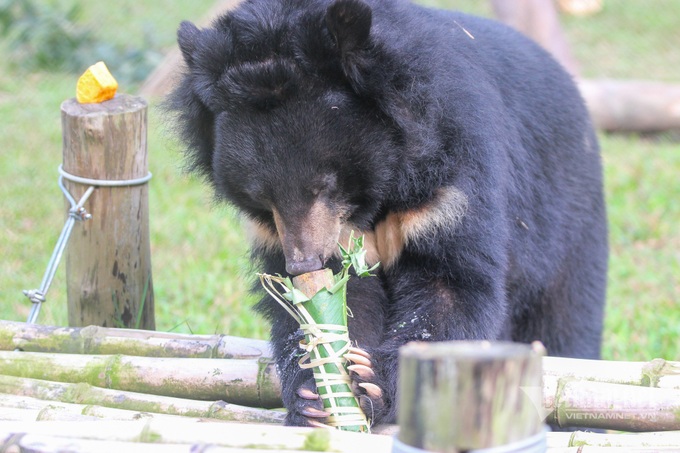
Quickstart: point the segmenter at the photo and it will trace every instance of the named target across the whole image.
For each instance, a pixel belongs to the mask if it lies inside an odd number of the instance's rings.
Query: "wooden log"
[[[155,329],[153,286],[151,272],[148,213],[148,188],[146,184],[125,187],[99,187],[91,196],[85,206],[93,218],[74,228],[66,252],[66,271],[69,324],[73,326],[98,325],[112,327],[133,327],[151,330]],[[84,178],[103,180],[128,180],[147,176],[147,104],[142,98],[119,94],[112,100],[97,104],[80,104],[73,98],[62,103],[63,167],[69,174]],[[66,180],[65,186],[77,201],[90,185]]]
[[[155,358],[115,355],[86,355],[0,351],[0,369],[4,375],[73,383],[85,383],[99,387],[167,396],[205,400],[224,400],[230,403],[266,408],[281,407],[280,396],[280,385],[274,364],[269,360],[195,359]]]
[[[192,335],[130,329],[121,329],[90,326],[81,328],[73,327],[59,327],[0,320],[0,350],[11,351],[17,349],[28,352],[50,352],[84,354],[118,354],[134,356],[187,358],[265,359],[272,357],[268,341],[221,335]]]
[[[596,128],[607,131],[616,131],[657,132],[671,130],[680,130],[680,85],[648,81],[586,80],[582,79],[578,82],[581,93],[585,100]]]
[[[285,415],[283,412],[259,409],[231,404],[220,401],[199,401],[190,399],[170,397],[101,388],[82,383],[76,384],[0,375],[0,393],[19,395],[42,400],[76,404],[93,405],[142,412],[216,419],[244,423],[260,423],[275,424],[282,423]]]
[[[449,452],[505,446],[536,437],[539,443],[544,429],[536,402],[536,396],[540,405],[541,373],[541,356],[529,346],[509,343],[469,342],[426,343],[418,342],[401,347],[400,354],[399,413],[398,420],[401,428],[397,439],[408,446],[430,451]],[[533,391],[538,395],[529,395]]]

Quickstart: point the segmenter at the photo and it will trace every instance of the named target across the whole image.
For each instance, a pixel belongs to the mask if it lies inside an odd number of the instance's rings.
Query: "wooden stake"
[[[153,288],[151,272],[148,213],[148,189],[146,184],[123,187],[99,187],[84,205],[93,218],[75,227],[66,251],[66,270],[69,324],[73,326],[98,325],[108,327],[133,327],[153,330],[155,326]],[[63,167],[66,172],[83,178],[106,180],[127,180],[144,177],[148,174],[147,157],[147,104],[142,98],[119,94],[112,100],[97,104],[80,104],[74,99],[67,100],[61,105],[63,138]],[[77,201],[87,189],[88,185],[65,180],[65,186]]]
[[[540,435],[543,429],[539,408],[541,401],[541,356],[526,345],[507,343],[471,342],[453,342],[435,343],[415,342],[400,348],[399,418],[400,432],[397,439],[408,446],[430,451],[445,452],[500,447]]]

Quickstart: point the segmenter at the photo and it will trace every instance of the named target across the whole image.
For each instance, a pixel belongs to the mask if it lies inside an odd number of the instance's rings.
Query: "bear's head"
[[[360,0],[339,0],[328,2],[250,0],[216,21],[213,27],[201,30],[188,22],[182,22],[178,32],[179,45],[188,69],[170,99],[170,106],[176,112],[191,164],[211,182],[218,196],[230,202],[279,242],[286,259],[286,270],[293,275],[320,269],[336,250],[341,231],[348,226],[367,231],[379,215],[387,194],[393,190],[394,167],[399,157],[395,149],[400,146],[399,129],[381,105],[385,101],[380,91],[388,84],[387,57],[381,46],[372,36],[372,9]]]

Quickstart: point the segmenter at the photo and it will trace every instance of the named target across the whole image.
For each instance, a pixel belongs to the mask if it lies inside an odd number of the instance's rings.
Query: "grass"
[[[670,140],[653,140],[632,136],[601,136],[605,167],[610,222],[611,250],[608,302],[603,356],[615,359],[649,359],[655,357],[680,359],[680,180],[680,146]],[[164,128],[158,107],[150,106],[149,159],[154,178],[150,184],[151,238],[157,329],[199,333],[222,333],[265,338],[268,326],[251,312],[254,298],[247,293],[253,274],[249,266],[244,236],[235,213],[227,207],[214,205],[207,188],[199,181],[182,174],[178,148]],[[64,204],[56,182],[56,168],[61,161],[60,102],[74,96],[76,76],[57,72],[28,74],[2,63],[0,70],[0,181],[0,319],[24,321],[31,307],[20,290],[37,287],[64,221]],[[680,81],[680,50],[670,44],[672,17],[680,17],[680,1],[657,0],[653,7],[644,2],[606,2],[606,13],[586,19],[565,19],[565,27],[586,75]],[[158,31],[156,41],[166,47],[173,43],[176,26],[182,19],[198,20],[212,5],[212,0],[174,3],[170,9],[162,2],[124,0],[111,9],[97,2],[82,2],[81,21],[93,23],[103,38],[124,43],[142,39],[145,27]],[[66,326],[65,281],[60,268],[38,322]],[[429,4],[454,4],[481,14],[489,14],[487,2],[460,0],[446,2],[439,0]],[[652,27],[649,20],[654,11],[660,11]],[[134,91],[134,87],[121,87],[121,91]]]

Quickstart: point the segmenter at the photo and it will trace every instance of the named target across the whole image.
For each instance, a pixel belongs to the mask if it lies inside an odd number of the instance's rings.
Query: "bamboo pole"
[[[670,432],[651,432],[634,434],[610,433],[596,433],[580,431],[570,433],[568,446],[572,447],[577,446],[625,447],[629,448],[652,447],[672,447],[679,448],[680,444],[680,432],[676,431]]]
[[[581,427],[627,431],[651,431],[680,430],[680,389],[654,388],[598,382],[566,378],[558,379],[549,376],[544,378],[543,394],[544,398],[543,404],[547,414],[547,422],[564,428]]]
[[[224,400],[230,403],[269,408],[280,407],[280,385],[274,364],[268,359],[251,360],[171,358],[155,358],[113,355],[91,355],[40,353],[8,351],[0,351],[0,368],[5,375],[74,383],[86,383],[97,387],[201,400]]]
[[[131,369],[123,367],[128,376],[123,382],[137,381],[133,390],[148,391],[164,379],[175,382],[174,389],[167,393],[177,395],[176,390],[186,387],[182,395],[191,398],[201,397],[210,400],[229,399],[227,390],[244,385],[249,391],[233,390],[240,405],[277,407],[281,405],[278,384],[269,358],[271,354],[267,342],[236,337],[187,335],[93,327],[81,328],[59,328],[0,321],[0,349],[63,350],[70,352],[109,352],[121,351],[149,355],[203,355],[215,357],[240,357],[246,359],[240,366],[237,360],[217,361],[164,361],[154,364],[154,358],[140,358]],[[672,414],[679,408],[680,376],[680,363],[658,359],[647,362],[615,362],[543,357],[544,373],[543,408],[552,423],[571,426],[632,430],[651,430],[676,429],[677,423]],[[118,362],[119,358],[59,355],[34,355],[35,362],[26,354],[1,352],[3,372],[11,362],[16,370],[11,374],[57,380],[47,372],[57,373],[70,367],[75,374],[60,379],[76,382],[80,380],[103,386],[121,384],[118,376],[122,364],[129,364],[130,357]],[[274,380],[267,397],[270,403],[263,405],[261,388],[270,378]],[[597,386],[597,390],[586,390],[590,386],[596,386],[597,382],[610,383],[615,387]],[[145,387],[144,378],[155,375],[155,383]],[[645,389],[639,394],[640,385],[659,388]],[[589,397],[592,392],[600,394],[598,398]],[[208,394],[201,394],[198,389],[203,388]],[[198,387],[191,388],[198,379]],[[229,384],[220,388],[220,382]],[[659,393],[654,390],[670,390]]]
[[[240,359],[255,359],[272,357],[268,341],[263,340],[249,339],[224,335],[197,335],[177,334],[143,330],[108,328],[94,326],[82,327],[57,327],[0,320],[0,350],[13,350],[18,349],[28,352],[52,352],[86,354],[117,354],[152,357],[217,358]]]
[[[543,372],[545,377],[562,378],[570,378],[601,382],[649,387],[680,389],[680,362],[657,359],[647,362],[629,362],[594,360],[575,359],[554,357],[543,357]]]
[[[547,453],[658,453],[669,452],[678,453],[678,447],[617,447],[585,446],[580,446],[578,447],[565,447],[551,448],[547,450]]]
[[[282,423],[285,414],[278,411],[265,410],[225,403],[224,401],[201,401],[100,388],[82,383],[76,384],[0,375],[0,394],[18,395],[31,398],[56,402],[91,405],[142,412],[205,418],[212,418],[221,420],[248,423]]]
[[[38,409],[19,408],[0,406],[0,421],[35,421],[39,418],[40,410]]]
[[[217,358],[242,359],[272,358],[271,350],[268,341],[222,335],[193,335],[129,329],[106,328],[95,326],[82,327],[57,327],[0,320],[0,350],[13,350],[18,349],[28,352],[53,352],[87,354],[116,354],[155,357]],[[544,376],[567,377],[602,382],[654,387],[680,389],[680,362],[657,359],[647,362],[632,362],[574,359],[556,357],[544,357],[542,366]]]
[[[69,439],[60,437],[29,434],[10,434],[3,444],[2,437],[2,431],[0,427],[0,451],[10,453],[52,453],[56,452],[83,453],[114,453],[143,451],[145,453],[184,453],[196,451],[207,453],[246,453],[246,450],[236,450],[229,448],[209,446],[205,446],[200,443],[194,445],[178,444],[160,444],[132,442],[121,442],[79,439]],[[254,450],[248,450],[247,453],[254,453]]]
[[[261,450],[278,451],[328,451],[354,453],[358,451],[370,451],[374,453],[391,452],[392,437],[325,429],[301,428],[225,423],[195,423],[182,420],[158,420],[152,419],[139,421],[33,422],[5,422],[0,428],[0,439],[26,434],[71,439],[102,440],[117,442],[135,442],[152,443],[182,444],[189,445],[200,443],[206,445],[214,445],[239,449],[246,449],[255,446]]]
[[[540,395],[541,383],[541,356],[529,346],[510,343],[466,342],[452,342],[436,343],[414,342],[400,348],[399,419],[400,431],[397,439],[407,446],[430,451],[445,452],[503,447],[537,437],[540,444],[544,428],[534,401],[527,397],[525,389],[535,389]]]
[[[71,236],[66,252],[66,271],[69,324],[75,326],[93,325],[142,328],[151,330],[155,329],[153,286],[151,272],[148,213],[148,188],[146,184],[121,187],[100,187],[90,196],[85,207],[92,216],[91,220],[81,223]],[[119,94],[112,100],[96,104],[80,104],[74,99],[67,100],[61,104],[63,140],[63,169],[70,174],[84,178],[102,180],[129,180],[147,176],[147,104],[142,98]],[[77,201],[91,185],[66,180],[64,185]]]
[[[84,417],[84,419],[128,420],[136,420],[150,418],[160,419],[165,418],[174,419],[179,417],[197,422],[221,421],[222,419],[214,417],[193,417],[150,412],[146,411],[120,409],[91,404],[80,404],[46,400],[18,395],[0,394],[0,420],[27,420],[31,421],[60,420],[64,421],[71,417]],[[245,413],[257,413],[256,417],[243,417],[244,411],[240,411],[241,421],[231,417],[227,421],[281,424],[285,416],[284,412],[267,411],[245,408]],[[205,414],[211,415],[215,412],[220,412],[221,408],[227,405],[216,404],[213,411]]]

